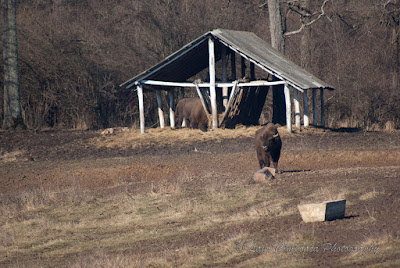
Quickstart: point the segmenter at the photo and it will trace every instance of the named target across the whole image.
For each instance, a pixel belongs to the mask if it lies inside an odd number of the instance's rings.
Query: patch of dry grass
[[[256,126],[248,127],[239,125],[234,129],[215,129],[205,132],[203,132],[197,129],[187,129],[189,128],[173,129],[167,127],[163,129],[159,128],[148,128],[144,134],[140,134],[139,130],[133,130],[118,132],[114,132],[111,134],[104,134],[100,137],[96,137],[92,141],[97,147],[132,147],[134,148],[140,146],[161,143],[165,145],[169,145],[173,144],[199,142],[212,140],[216,141],[226,139],[231,139],[245,137],[253,137],[256,131],[262,127],[260,126]],[[281,136],[284,137],[290,135],[295,136],[307,133],[322,134],[328,130],[310,127],[306,129],[294,129],[293,133],[288,133],[285,127],[279,127],[278,130]]]
[[[145,134],[140,134],[139,130],[133,130],[119,133],[112,135],[104,135],[99,138],[94,138],[92,142],[101,147],[132,147],[134,148],[138,146],[147,145],[157,143],[162,143],[168,145],[178,143],[190,143],[194,141],[198,142],[212,140],[217,140],[242,137],[253,137],[257,127],[240,127],[236,129],[219,129],[203,132],[197,129],[189,129],[185,128],[181,129],[172,129],[167,127],[163,129],[159,128],[151,128],[147,129]]]
[[[377,191],[374,187],[371,192],[367,192],[362,194],[359,198],[359,199],[364,201],[365,200],[373,199],[380,195],[384,194],[384,191]]]
[[[367,267],[400,267],[400,259],[397,258],[400,256],[400,238],[395,238],[390,235],[383,235],[378,237],[370,238],[365,239],[365,241],[350,248],[347,250],[351,253],[347,256],[342,257],[342,263],[345,265],[356,264],[360,266]],[[388,261],[383,265],[376,261],[380,259],[393,259],[392,261]]]
[[[310,195],[306,196],[302,202],[303,203],[315,203],[327,201],[331,201],[336,200],[345,199],[346,195],[350,193],[348,189],[342,188],[334,184],[330,184],[319,188],[311,193]]]
[[[102,189],[88,190],[81,186],[82,179],[79,174],[71,173],[71,183],[66,187],[43,187],[22,192],[16,196],[0,196],[0,266],[13,267],[199,267],[207,266],[218,267],[309,267],[315,265],[314,258],[322,258],[324,253],[309,253],[298,247],[320,245],[325,242],[317,232],[326,227],[325,223],[308,225],[293,222],[297,212],[296,201],[291,196],[282,194],[285,189],[276,184],[250,184],[240,179],[228,179],[216,171],[196,175],[184,169],[172,179],[160,181],[134,181],[121,178],[120,183]],[[322,186],[312,184],[297,186],[293,190],[310,200],[343,198],[351,194],[358,197],[353,202],[362,202],[361,189],[349,183],[350,187],[331,185]],[[350,253],[340,259],[343,264],[353,263],[366,264],[376,262],[383,256],[395,259],[394,254],[398,254],[399,240],[388,235],[387,238],[379,237],[373,240],[383,255]],[[364,228],[365,220],[355,218],[353,228]],[[355,243],[351,246],[369,245],[372,239]],[[270,224],[275,225],[275,232],[259,232],[270,229]],[[293,220],[281,228],[276,223],[283,223],[289,219]],[[285,181],[286,174],[282,174],[281,181]],[[291,175],[290,180],[297,179]]]
[[[0,206],[0,264],[10,266],[51,266],[56,267],[68,261],[68,266],[75,267],[104,265],[108,267],[129,266],[171,266],[175,264],[189,267],[191,258],[200,264],[209,259],[211,255],[220,260],[231,258],[228,249],[230,243],[221,240],[216,232],[219,224],[229,225],[266,215],[272,211],[278,216],[279,199],[272,203],[265,200],[265,196],[273,196],[272,190],[251,186],[244,187],[239,182],[229,183],[217,180],[205,185],[203,190],[186,186],[195,180],[212,180],[206,173],[204,178],[195,177],[185,171],[175,180],[168,184],[161,182],[149,182],[149,190],[133,195],[130,190],[137,184],[130,182],[124,182],[116,186],[119,190],[110,195],[104,196],[96,192],[82,189],[79,185],[79,181],[64,189],[58,188],[43,188],[26,191],[15,197],[3,197]],[[210,234],[210,239],[201,238],[197,241],[191,237],[197,233]],[[125,254],[133,249],[134,255]],[[170,249],[169,241],[175,241]],[[76,258],[66,256],[81,256]]]
[[[14,162],[20,160],[25,160],[26,162],[27,158],[25,156],[26,153],[24,151],[20,150],[14,150],[16,151],[8,152],[4,152],[0,151],[0,163],[7,163]]]

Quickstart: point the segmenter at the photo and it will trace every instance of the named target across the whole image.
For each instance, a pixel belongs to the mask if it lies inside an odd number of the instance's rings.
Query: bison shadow
[[[286,173],[293,173],[308,172],[312,170],[310,169],[306,169],[308,170],[279,170],[280,175],[281,174]]]

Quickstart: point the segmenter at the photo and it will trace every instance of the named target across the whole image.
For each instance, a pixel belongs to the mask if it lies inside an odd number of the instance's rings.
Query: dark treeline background
[[[17,7],[17,19],[21,97],[23,116],[28,127],[38,129],[51,127],[64,128],[94,129],[116,126],[135,126],[138,120],[137,97],[136,92],[117,87],[119,84],[153,65],[184,45],[208,31],[219,28],[250,31],[270,43],[268,7],[263,0],[92,0],[20,0]],[[337,0],[327,2],[324,9],[326,15],[311,25],[310,30],[286,37],[286,55],[293,61],[303,66],[318,77],[334,86],[336,90],[326,94],[326,127],[362,127],[369,128],[400,127],[399,54],[399,0]],[[303,1],[282,1],[281,8],[288,32],[300,28]],[[145,93],[145,101],[147,124],[151,125],[157,123],[155,95]],[[321,11],[322,0],[311,0],[307,9],[312,13]],[[3,69],[1,69],[0,83],[1,89],[0,100],[1,112],[3,103]]]

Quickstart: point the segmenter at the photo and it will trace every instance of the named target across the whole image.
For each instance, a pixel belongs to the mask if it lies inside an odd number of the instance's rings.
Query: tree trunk
[[[301,67],[308,71],[311,66],[311,48],[310,44],[311,34],[311,27],[307,26],[308,27],[305,27],[302,33],[300,45],[300,55]],[[308,90],[306,90],[302,93],[303,97],[304,117],[304,127],[308,127],[309,125],[309,117],[308,112],[309,114],[308,105]],[[304,0],[302,4],[303,8],[307,9],[305,10],[310,10],[310,0]],[[307,18],[303,18],[305,23],[309,23],[311,19]]]
[[[276,49],[283,54],[285,54],[285,43],[283,35],[282,19],[280,9],[279,0],[268,0],[268,6],[270,26],[271,39],[271,43],[272,47]],[[273,86],[273,116],[272,120],[274,123],[278,123],[282,125],[286,125],[286,107],[284,93],[282,84],[277,86]]]
[[[23,127],[21,128],[26,128],[22,118],[20,96],[19,76],[18,63],[18,49],[16,25],[16,0],[3,0],[2,6],[3,12],[3,48],[4,70],[4,95],[3,118],[3,129]]]
[[[400,83],[399,78],[400,80],[400,58],[399,60],[400,55],[399,54],[400,50],[399,41],[398,30],[399,26],[395,24],[392,29],[392,33],[393,53],[393,59],[392,78],[392,86],[394,90],[398,89]]]
[[[285,54],[285,43],[283,35],[282,16],[281,17],[280,6],[280,1],[278,0],[268,0],[268,5],[269,17],[270,25],[271,41],[271,45],[283,54]]]
[[[311,27],[308,26],[304,28],[303,33],[301,37],[300,49],[301,61],[301,65],[304,69],[308,69],[310,67],[311,57],[310,36],[311,38]],[[306,10],[310,10],[310,0],[303,0],[302,7],[306,9]],[[305,23],[309,23],[310,19],[309,18],[305,18],[304,17]]]

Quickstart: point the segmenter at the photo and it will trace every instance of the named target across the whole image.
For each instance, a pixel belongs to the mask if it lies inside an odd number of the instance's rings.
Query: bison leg
[[[264,151],[260,151],[262,152],[257,152],[257,156],[259,161],[260,169],[264,168],[265,167],[270,167],[270,155]]]
[[[198,128],[198,124],[195,122],[191,122],[190,125],[192,129],[197,129]]]
[[[183,117],[179,116],[178,119],[177,124],[177,128],[188,127],[190,126],[189,120]]]
[[[259,161],[260,169],[263,169],[265,167],[270,167],[270,162],[269,160],[261,159]]]
[[[265,158],[265,165],[266,167],[270,167],[271,158],[269,153],[266,153]]]
[[[276,171],[276,173],[279,173],[278,166],[278,162],[273,162],[274,168]]]
[[[182,116],[181,111],[178,115],[177,122],[177,128],[181,128],[182,127],[182,123],[184,119],[185,120],[186,119]]]
[[[261,169],[265,166],[263,154],[263,151],[258,148],[260,147],[256,147],[257,158],[259,163],[260,169]]]
[[[190,124],[189,120],[185,118],[184,119],[185,127],[189,128]]]
[[[259,160],[260,169],[262,169],[266,166],[264,160],[262,159]]]
[[[279,173],[278,167],[278,163],[280,156],[280,150],[279,152],[271,156],[271,159],[272,157],[274,167],[277,173]]]

